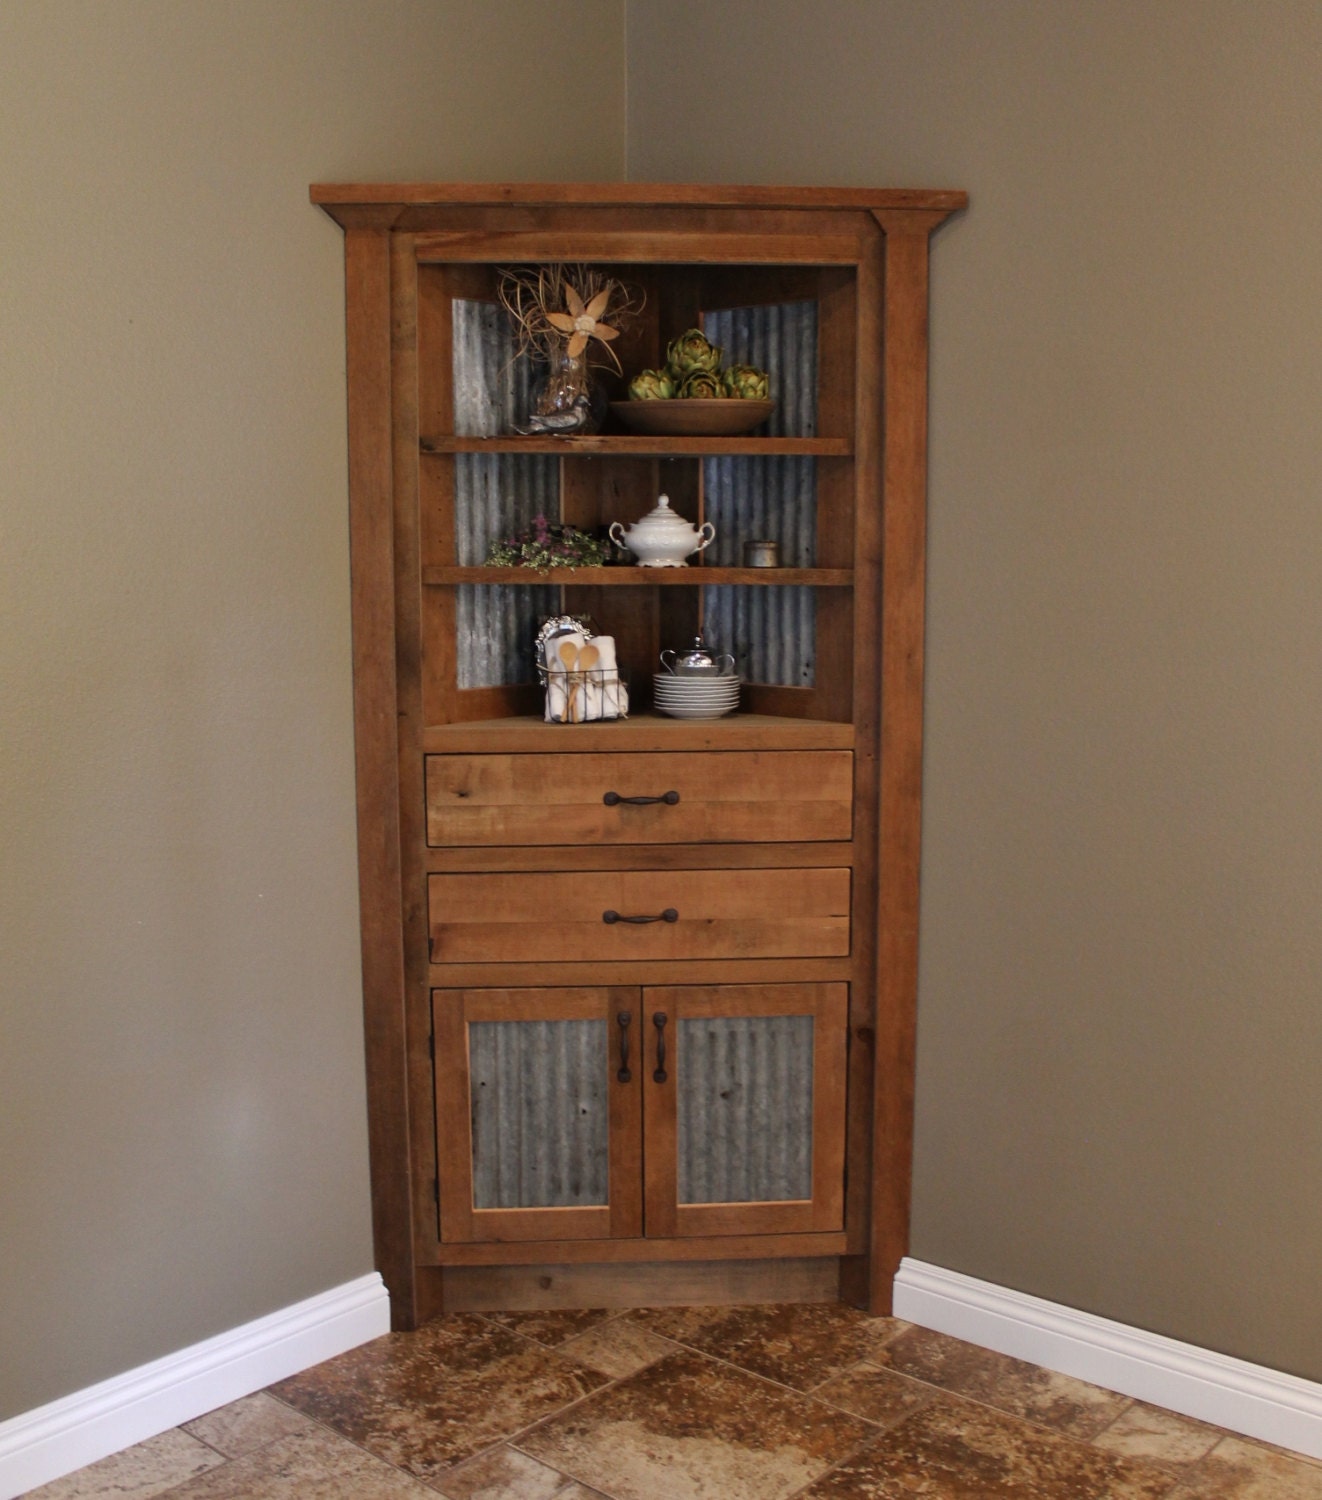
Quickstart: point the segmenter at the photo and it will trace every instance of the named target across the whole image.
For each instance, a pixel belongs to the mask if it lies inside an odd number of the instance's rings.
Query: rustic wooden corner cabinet
[[[310,196],[345,228],[355,705],[370,1134],[376,1247],[398,1328],[448,1309],[839,1298],[885,1312],[908,1230],[919,863],[929,236],[966,198],[959,192],[621,186],[317,185]],[[617,400],[629,375],[663,364],[668,341],[696,326],[735,360],[770,370],[776,411],[744,436],[644,435],[608,424],[596,435],[521,434],[531,375],[498,306],[498,280],[507,267],[597,266],[637,291],[644,310],[615,343],[626,379],[602,377]],[[663,492],[686,521],[713,523],[717,540],[687,567],[588,566],[541,574],[486,565],[488,544],[540,515],[590,531],[639,520]],[[607,723],[545,723],[532,649],[540,618],[588,615],[630,678],[630,715]],[[685,649],[699,630],[736,660],[745,684],[738,712],[707,720],[654,712],[649,689],[662,649]],[[780,567],[744,567],[747,540],[778,541]]]

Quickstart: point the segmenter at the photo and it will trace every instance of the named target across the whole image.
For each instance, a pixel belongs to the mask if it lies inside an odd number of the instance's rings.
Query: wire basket
[[[568,669],[560,667],[549,668],[539,662],[537,669],[545,694],[544,718],[549,723],[588,723],[627,718],[629,707],[628,674],[619,668]]]

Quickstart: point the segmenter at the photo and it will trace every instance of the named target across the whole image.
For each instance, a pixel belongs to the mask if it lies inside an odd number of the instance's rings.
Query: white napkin
[[[590,643],[597,648],[597,660],[586,676],[584,687],[584,719],[596,720],[617,718],[627,713],[627,693],[618,676],[614,638],[609,636],[595,636]]]
[[[585,642],[585,636],[577,631],[567,633],[549,638],[545,643],[547,676],[544,717],[547,722],[570,722],[576,716],[581,678],[572,671]]]

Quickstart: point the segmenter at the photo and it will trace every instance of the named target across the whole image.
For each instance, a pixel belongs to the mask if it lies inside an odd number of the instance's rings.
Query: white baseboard
[[[1322,1458],[1322,1385],[1102,1318],[921,1262],[905,1258],[894,1283],[895,1316],[1130,1396],[1316,1458]]]
[[[389,1300],[380,1276],[375,1272],[19,1416],[0,1423],[0,1500],[13,1500],[25,1492],[379,1336],[389,1330]]]

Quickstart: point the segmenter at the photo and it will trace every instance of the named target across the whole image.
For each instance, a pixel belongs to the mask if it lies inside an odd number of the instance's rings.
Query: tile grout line
[[[589,1369],[605,1378],[605,1383],[599,1386],[552,1412],[546,1414],[537,1420],[495,1440],[490,1444],[441,1472],[436,1478],[443,1479],[468,1463],[473,1462],[492,1453],[501,1446],[509,1446],[522,1455],[564,1476],[567,1481],[579,1485],[586,1490],[592,1488],[575,1476],[516,1446],[516,1439],[523,1437],[540,1426],[561,1416],[592,1397],[600,1394],[631,1376],[614,1377],[601,1370],[596,1370],[580,1361],[582,1368]],[[535,1347],[547,1353],[559,1356],[559,1346],[544,1344],[530,1336],[524,1334],[478,1312],[477,1316],[494,1328],[513,1333]],[[623,1309],[604,1318],[601,1323],[592,1325],[585,1332],[618,1320],[626,1316],[630,1309]],[[575,1335],[561,1341],[561,1344],[571,1342]],[[614,1500],[614,1497],[607,1496],[605,1500]]]
[[[727,1357],[714,1354],[695,1345],[687,1344],[671,1335],[658,1335],[656,1337],[662,1337],[675,1344],[680,1349],[696,1354],[744,1374],[749,1375],[794,1395],[808,1397],[820,1400],[820,1404],[827,1406],[831,1410],[842,1411],[846,1409],[833,1406],[830,1402],[814,1397],[814,1392],[831,1380],[853,1368],[859,1363],[869,1363],[864,1355],[845,1369],[827,1376],[815,1385],[805,1390],[739,1364]],[[869,1421],[870,1419],[859,1417],[858,1420]],[[846,1415],[857,1415],[846,1411]],[[874,1368],[885,1368],[879,1366]]]
[[[860,1442],[812,1479],[783,1500],[793,1500],[793,1496],[801,1494],[809,1485],[816,1483],[833,1469],[858,1453],[866,1446],[891,1429],[884,1427],[872,1420],[844,1410],[814,1396],[808,1391],[804,1391],[736,1364],[732,1361],[713,1354],[667,1335],[660,1335],[640,1324],[634,1324],[675,1345],[675,1351],[691,1354],[759,1382],[764,1383],[782,1392],[805,1400],[830,1412],[848,1416],[875,1430],[864,1435]],[[504,1441],[524,1455],[538,1462],[546,1462],[535,1454],[517,1446],[516,1439],[522,1439],[538,1428],[554,1420],[573,1407],[571,1406],[540,1419]],[[659,1359],[640,1367],[626,1376],[610,1379],[607,1384],[586,1395],[572,1405],[576,1406],[635,1376],[659,1361]],[[585,1488],[593,1489],[587,1482],[571,1474],[569,1478]],[[620,1317],[627,1317],[634,1309],[624,1310]],[[604,1492],[609,1500],[617,1500],[608,1492]],[[553,1465],[547,1464],[561,1473],[566,1472]],[[828,1376],[819,1385],[834,1377]],[[659,1358],[667,1358],[672,1356],[664,1355]]]
[[[1180,1485],[1227,1439],[1237,1435],[1224,1430],[1216,1429],[1220,1434],[1206,1451],[1188,1462],[1113,1452],[1099,1445],[1096,1441],[1129,1411],[1134,1407],[1143,1404],[1131,1398],[1125,1398],[1126,1404],[1113,1419],[1105,1424],[1089,1437],[1083,1437],[1045,1424],[1031,1417],[996,1406],[988,1400],[963,1393],[923,1380],[919,1377],[893,1370],[864,1358],[858,1362],[900,1377],[932,1392],[939,1398],[967,1405],[989,1413],[1023,1423],[1045,1436],[1095,1451],[1105,1456],[1126,1459],[1139,1458],[1171,1472],[1173,1485]],[[899,1421],[885,1431],[890,1431],[899,1426]],[[832,1376],[820,1384],[827,1384]],[[1168,1497],[1172,1491],[1168,1490],[1164,1494]],[[1098,1386],[1099,1391],[1109,1389]],[[827,1406],[832,1404],[821,1398]],[[1116,1395],[1124,1395],[1119,1392],[1111,1392]],[[1166,1408],[1154,1408],[1164,1412]],[[1254,1443],[1258,1448],[1265,1445]],[[848,1409],[832,1407],[842,1411]]]
[[[1045,1434],[1070,1441],[1085,1447],[1096,1447],[1096,1440],[1137,1403],[1119,1392],[1109,1392],[1123,1398],[1126,1404],[1116,1415],[1090,1436],[1085,1437],[1045,1423],[1032,1417],[997,1406],[990,1400],[941,1386],[913,1375],[878,1365],[865,1358],[861,1362],[892,1375],[896,1375],[947,1398],[966,1403],[979,1409],[1022,1422]],[[1098,1391],[1109,1389],[1098,1386]]]
[[[1056,1429],[1047,1428],[976,1400],[929,1384],[930,1389],[943,1398],[958,1405],[967,1405],[991,1412],[1001,1417],[1023,1422],[1046,1437],[1080,1448],[1090,1449],[1103,1457],[1125,1459],[1132,1456],[1111,1454],[1102,1449],[1095,1449],[1091,1443],[1074,1438]],[[836,1460],[821,1473],[782,1499],[796,1500],[861,1454],[866,1449],[901,1428],[905,1423],[929,1409],[925,1406],[907,1414],[888,1426],[880,1426],[877,1432]],[[1175,1490],[1185,1482],[1188,1474],[1165,1464],[1158,1464],[1169,1471],[1169,1485],[1150,1500],[1172,1500]],[[853,1417],[858,1415],[841,1408],[831,1407]],[[929,1383],[914,1380],[916,1384],[925,1385]],[[857,1418],[866,1422],[871,1419]]]
[[[265,1393],[294,1413],[333,1438],[354,1448],[371,1459],[423,1486],[427,1486],[427,1481],[398,1464],[373,1451],[352,1437],[291,1403],[267,1388],[262,1388]],[[283,1439],[274,1439],[252,1451],[260,1452]],[[167,1496],[160,1499],[167,1500]]]
[[[513,1439],[554,1418],[627,1377],[611,1377],[599,1370],[593,1372],[605,1377],[606,1384],[599,1386],[523,1428],[515,1429],[513,1433],[502,1436],[439,1472],[434,1478],[442,1479],[464,1465],[492,1453],[502,1445],[514,1446]],[[306,1412],[269,1389],[264,1387],[265,1392],[290,1410],[342,1441],[348,1443],[370,1457],[419,1484],[432,1488],[433,1482],[413,1473],[403,1466],[374,1452],[353,1438]],[[490,1328],[513,1334],[524,1342],[547,1353],[557,1354],[556,1346],[547,1345],[482,1313],[472,1313]],[[601,1326],[625,1316],[630,1309],[623,1309],[602,1320]],[[582,1483],[570,1475],[565,1475],[566,1479],[576,1483]],[[546,1464],[558,1473],[565,1473],[554,1465]],[[543,1463],[532,1454],[523,1455]],[[163,1494],[159,1500],[168,1500]]]

